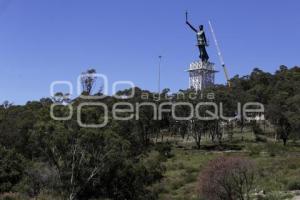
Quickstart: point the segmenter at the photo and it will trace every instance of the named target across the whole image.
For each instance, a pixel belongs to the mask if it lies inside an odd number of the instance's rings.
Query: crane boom
[[[223,68],[226,80],[229,87],[230,87],[230,84],[228,72],[226,67],[225,64],[220,48],[218,42],[214,31],[212,25],[210,21],[209,20],[209,24],[210,28],[213,38],[217,51],[218,56],[221,64]]]

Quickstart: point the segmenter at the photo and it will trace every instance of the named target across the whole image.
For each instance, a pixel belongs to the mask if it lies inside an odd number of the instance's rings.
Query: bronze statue
[[[200,53],[199,59],[200,58],[202,62],[208,62],[209,58],[208,54],[207,53],[206,48],[208,45],[205,34],[204,30],[203,25],[200,25],[198,30],[191,25],[188,21],[188,14],[186,11],[186,23],[195,33],[196,31],[197,37],[197,45],[199,49]]]

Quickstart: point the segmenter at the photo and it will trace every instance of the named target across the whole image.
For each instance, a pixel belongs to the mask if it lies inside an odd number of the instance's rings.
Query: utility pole
[[[161,62],[162,56],[158,56],[159,60],[158,67],[158,93],[159,95],[161,91],[160,90],[160,82],[161,76],[160,78],[161,74],[161,71],[160,73],[161,67]]]

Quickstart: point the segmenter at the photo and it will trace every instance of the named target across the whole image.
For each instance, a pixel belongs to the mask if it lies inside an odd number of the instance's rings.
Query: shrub
[[[180,178],[176,179],[171,183],[171,188],[174,190],[176,190],[183,186],[185,184],[183,179],[178,179]]]
[[[249,150],[249,154],[250,156],[259,155],[261,151],[262,150],[260,146],[255,144],[249,144],[247,147],[248,152]]]
[[[196,181],[197,175],[194,173],[189,173],[186,171],[185,171],[181,173],[181,177],[183,177],[184,181],[185,185],[186,184]]]
[[[194,174],[188,174],[184,177],[185,183],[190,183],[196,181],[197,176]]]
[[[290,199],[294,196],[292,195],[287,193],[277,192],[272,192],[268,194],[264,197],[260,199],[265,200],[277,200]]]
[[[267,142],[267,140],[265,136],[264,135],[264,131],[260,128],[259,124],[255,123],[252,124],[252,129],[255,136],[255,141],[258,142],[263,142],[263,143]]]
[[[262,129],[260,128],[259,124],[255,123],[252,125],[252,127],[253,131],[256,136],[259,135],[263,135],[264,133]]]
[[[4,193],[0,195],[0,200],[29,200],[29,198],[25,196],[18,193],[14,193],[10,192],[8,193]]]
[[[288,190],[300,190],[300,180],[291,180],[293,181],[289,182],[287,186]]]
[[[249,199],[250,192],[253,188],[255,171],[254,163],[250,160],[238,157],[220,157],[210,162],[200,175],[198,181],[198,188],[199,195],[205,199],[210,200],[229,200],[233,199],[238,200],[242,200]]]
[[[257,142],[261,142],[266,143],[267,141],[267,139],[265,137],[258,135],[255,136],[255,141]]]
[[[46,189],[54,190],[58,188],[59,187],[58,183],[57,183],[59,179],[58,177],[58,173],[54,168],[50,166],[45,163],[39,162],[35,162],[37,163],[32,163],[25,171],[25,175],[22,180],[15,188],[18,191],[26,194],[31,197],[36,197],[43,190],[48,190]]]
[[[17,184],[21,181],[22,177],[23,177],[25,164],[24,159],[21,155],[17,153],[13,150],[9,150],[1,146],[0,147],[0,193],[4,192],[8,192]]]
[[[197,167],[187,166],[185,167],[185,171],[189,174],[193,173],[198,172],[198,171]]]
[[[65,199],[61,197],[53,194],[49,194],[44,192],[42,192],[35,198],[38,200],[55,200],[53,199],[58,200],[62,200]]]
[[[173,156],[171,152],[172,148],[171,144],[167,142],[168,143],[157,143],[155,147],[155,150],[159,152],[161,156],[166,157],[164,158],[169,158]]]
[[[298,169],[298,167],[297,163],[288,163],[288,169],[292,169],[293,170]]]
[[[272,143],[268,143],[266,146],[266,149],[268,153],[271,157],[275,157],[274,156],[282,154],[284,151],[283,146]]]

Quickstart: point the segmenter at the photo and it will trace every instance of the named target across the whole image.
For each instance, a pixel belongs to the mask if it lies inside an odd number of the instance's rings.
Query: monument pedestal
[[[196,91],[206,89],[204,88],[210,87],[214,85],[215,73],[218,71],[214,70],[214,63],[208,62],[196,61],[192,63],[191,63],[188,70],[187,70],[189,73],[189,86],[190,88],[194,88]]]

